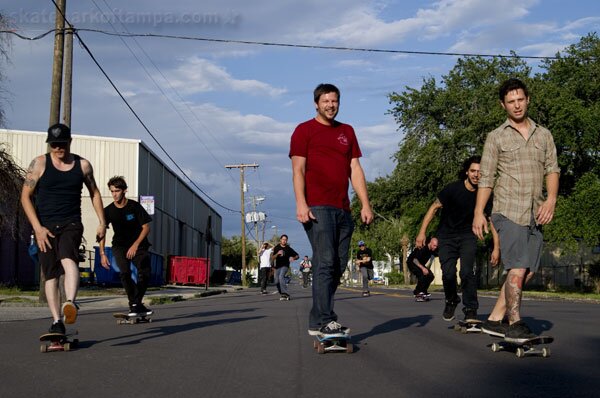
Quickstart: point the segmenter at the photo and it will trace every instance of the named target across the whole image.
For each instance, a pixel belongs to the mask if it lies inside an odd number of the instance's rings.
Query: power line
[[[189,181],[195,187],[211,201],[218,206],[228,211],[235,213],[239,213],[241,212],[229,208],[216,201],[196,184],[179,165],[166,150],[149,129],[123,95],[90,50],[81,38],[76,30],[74,30],[74,34],[82,47],[88,54],[92,60],[96,65],[122,100],[145,130],[164,153],[175,166]],[[67,25],[72,26],[60,9],[54,0],[51,0],[55,6],[58,12],[60,12]]]
[[[543,56],[521,55],[515,53],[507,54],[467,53],[455,52],[446,52],[384,49],[353,47],[331,46],[273,42],[242,40],[210,38],[178,35],[172,35],[148,33],[110,32],[98,29],[80,28],[79,31],[83,31],[97,33],[112,36],[158,38],[197,41],[212,42],[230,44],[259,45],[263,46],[297,48],[330,50],[356,52],[366,52],[413,55],[448,56],[496,58],[515,58],[526,59],[549,60],[557,60],[561,57],[555,56]],[[2,33],[11,33],[28,40],[36,40],[39,38],[27,38],[12,31],[0,31]],[[45,36],[54,30],[44,33]]]

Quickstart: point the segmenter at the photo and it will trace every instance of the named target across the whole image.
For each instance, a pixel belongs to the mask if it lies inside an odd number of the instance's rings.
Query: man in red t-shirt
[[[315,118],[299,124],[292,135],[289,155],[292,161],[294,190],[296,199],[296,217],[303,225],[313,250],[313,304],[309,317],[309,335],[340,336],[350,331],[337,322],[337,315],[333,309],[333,297],[347,264],[350,241],[354,227],[350,211],[350,201],[348,196],[349,180],[361,203],[361,220],[368,225],[373,219],[373,212],[370,206],[364,173],[359,161],[362,155],[353,128],[349,125],[335,121],[339,108],[340,93],[338,88],[330,84],[320,84],[314,91],[314,101],[317,114]]]

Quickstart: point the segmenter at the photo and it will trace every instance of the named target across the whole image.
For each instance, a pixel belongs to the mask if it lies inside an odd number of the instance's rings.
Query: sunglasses
[[[66,148],[68,146],[68,142],[53,142],[48,144],[52,148]]]

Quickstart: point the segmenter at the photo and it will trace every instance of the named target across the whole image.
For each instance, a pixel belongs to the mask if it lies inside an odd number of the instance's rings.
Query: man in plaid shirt
[[[487,321],[482,326],[483,332],[502,337],[508,341],[519,343],[536,336],[521,319],[520,312],[523,285],[530,279],[539,266],[543,242],[541,227],[551,221],[554,213],[558,191],[560,170],[557,161],[556,148],[551,134],[548,129],[538,125],[526,115],[530,97],[526,86],[522,81],[512,78],[503,83],[499,90],[500,103],[507,114],[507,119],[500,127],[489,133],[485,143],[480,168],[481,175],[473,221],[473,232],[481,239],[488,230],[483,208],[494,190],[492,222],[499,235],[502,262],[508,273],[497,302]],[[502,321],[506,314],[508,318],[508,326]],[[544,179],[546,184],[546,199],[543,192]]]

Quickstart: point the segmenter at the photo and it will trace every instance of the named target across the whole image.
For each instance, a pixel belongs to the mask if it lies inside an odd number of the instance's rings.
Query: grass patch
[[[180,302],[185,300],[182,295],[169,296],[166,295],[162,296],[147,296],[148,299],[150,299],[150,305],[159,305],[168,304],[176,302]]]

